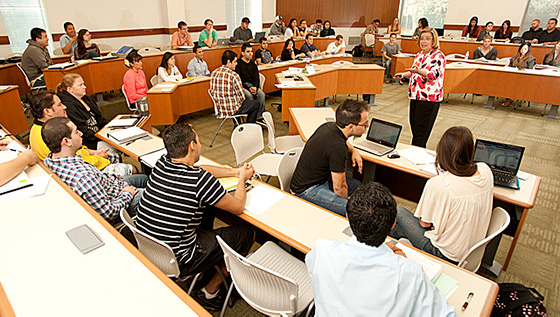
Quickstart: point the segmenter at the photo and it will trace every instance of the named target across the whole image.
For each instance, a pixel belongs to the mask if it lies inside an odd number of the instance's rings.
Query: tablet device
[[[69,230],[66,234],[79,251],[85,254],[98,248],[104,245],[104,243],[98,235],[88,226],[85,224]]]

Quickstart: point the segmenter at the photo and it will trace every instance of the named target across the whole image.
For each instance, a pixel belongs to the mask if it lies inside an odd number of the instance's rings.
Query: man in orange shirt
[[[176,31],[172,34],[171,45],[170,45],[172,50],[176,49],[180,46],[191,46],[195,45],[190,34],[188,31],[188,27],[186,22],[182,21],[181,20],[178,24],[178,30]]]

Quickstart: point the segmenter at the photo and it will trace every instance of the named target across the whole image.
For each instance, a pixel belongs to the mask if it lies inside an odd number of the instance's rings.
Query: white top
[[[354,236],[345,242],[319,239],[312,250],[307,254],[305,261],[312,280],[314,298],[317,316],[429,316],[456,316],[454,308],[446,302],[444,297],[423,271],[420,265],[400,255],[395,255],[391,249],[384,244],[378,247],[372,247],[360,242]]]
[[[479,174],[468,177],[460,177],[447,172],[430,179],[427,182],[415,213],[415,216],[433,224],[434,229],[426,232],[425,236],[431,240],[432,244],[436,247],[448,258],[454,261],[459,262],[470,247],[485,238],[491,217],[493,196],[493,176],[489,167],[484,163],[477,163]]]
[[[183,76],[176,66],[172,66],[172,73],[170,76],[167,72],[167,70],[162,67],[158,67],[157,76],[158,74],[158,83],[164,82],[177,81],[183,79]]]
[[[342,52],[343,53],[346,46],[344,40],[340,46],[336,46],[336,41],[331,43],[330,43],[327,48],[326,51],[328,54],[337,54]]]
[[[294,34],[292,29],[291,28],[287,28],[284,34],[284,35],[286,39],[291,38],[292,38]]]

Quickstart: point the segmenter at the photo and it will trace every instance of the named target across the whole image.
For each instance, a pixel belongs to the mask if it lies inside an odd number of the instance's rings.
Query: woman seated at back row
[[[129,102],[132,108],[137,108],[135,104],[138,100],[147,96],[147,89],[146,78],[144,73],[142,69],[142,56],[137,52],[139,51],[133,49],[125,58],[125,66],[129,69],[125,74],[123,78],[124,90],[125,95]]]
[[[175,64],[175,58],[173,53],[169,52],[164,52],[161,63],[158,68],[157,73],[158,83],[164,82],[177,81],[183,79],[183,76]]]
[[[300,57],[305,57],[305,53],[304,53],[296,48],[295,49],[295,44],[293,39],[290,38],[285,41],[284,48],[281,54],[281,59],[282,61],[286,61],[293,60]]]
[[[492,212],[493,190],[493,176],[489,167],[484,163],[477,163],[473,162],[474,154],[474,142],[472,133],[468,128],[460,126],[449,128],[437,143],[435,164],[440,174],[428,180],[414,214],[403,207],[398,208],[396,223],[391,231],[390,236],[396,239],[407,238],[415,247],[445,260],[457,263],[461,261],[471,247],[483,239],[486,235]]]
[[[94,57],[100,57],[100,50],[96,43],[90,43],[91,37],[90,32],[86,29],[81,29],[78,34],[77,39],[77,46],[74,52],[74,56],[75,60],[90,59]]]
[[[479,47],[474,51],[473,55],[473,59],[485,58],[487,60],[496,60],[497,58],[498,51],[492,46],[491,45],[493,37],[489,35],[486,35],[483,40],[483,45]]]
[[[544,65],[555,66],[560,66],[560,42],[555,45],[555,47],[550,52],[545,55],[543,62]]]

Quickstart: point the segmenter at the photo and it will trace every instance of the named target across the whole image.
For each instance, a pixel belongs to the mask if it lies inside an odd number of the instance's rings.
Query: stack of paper
[[[108,133],[107,136],[113,139],[120,144],[147,136],[148,134],[149,133],[143,130],[138,127],[131,127],[119,131],[113,132]]]
[[[448,299],[451,294],[458,288],[458,281],[452,278],[447,275],[442,273],[439,276],[434,282],[435,285],[440,291],[445,298]]]
[[[264,185],[259,185],[254,188],[247,193],[245,208],[254,214],[262,214],[281,199],[284,197],[284,193],[278,190],[269,187]]]
[[[74,63],[70,62],[64,62],[66,63],[61,63],[52,65],[47,68],[49,69],[62,69],[70,67],[75,65]]]
[[[402,150],[399,150],[400,155],[416,165],[433,164],[435,161],[435,157],[427,152],[425,149],[416,147],[412,147],[410,148]]]
[[[167,153],[166,149],[162,149],[148,154],[146,154],[140,157],[140,161],[150,168],[154,168],[157,162],[161,157],[163,155],[167,154]]]
[[[107,124],[107,127],[128,127],[135,126],[138,121],[140,120],[141,116],[121,116],[121,117],[115,120],[113,120]]]
[[[398,246],[405,254],[407,258],[421,265],[424,271],[432,282],[435,282],[442,272],[442,264],[436,262],[430,259],[426,256],[419,252],[409,247],[402,243],[399,243]]]

